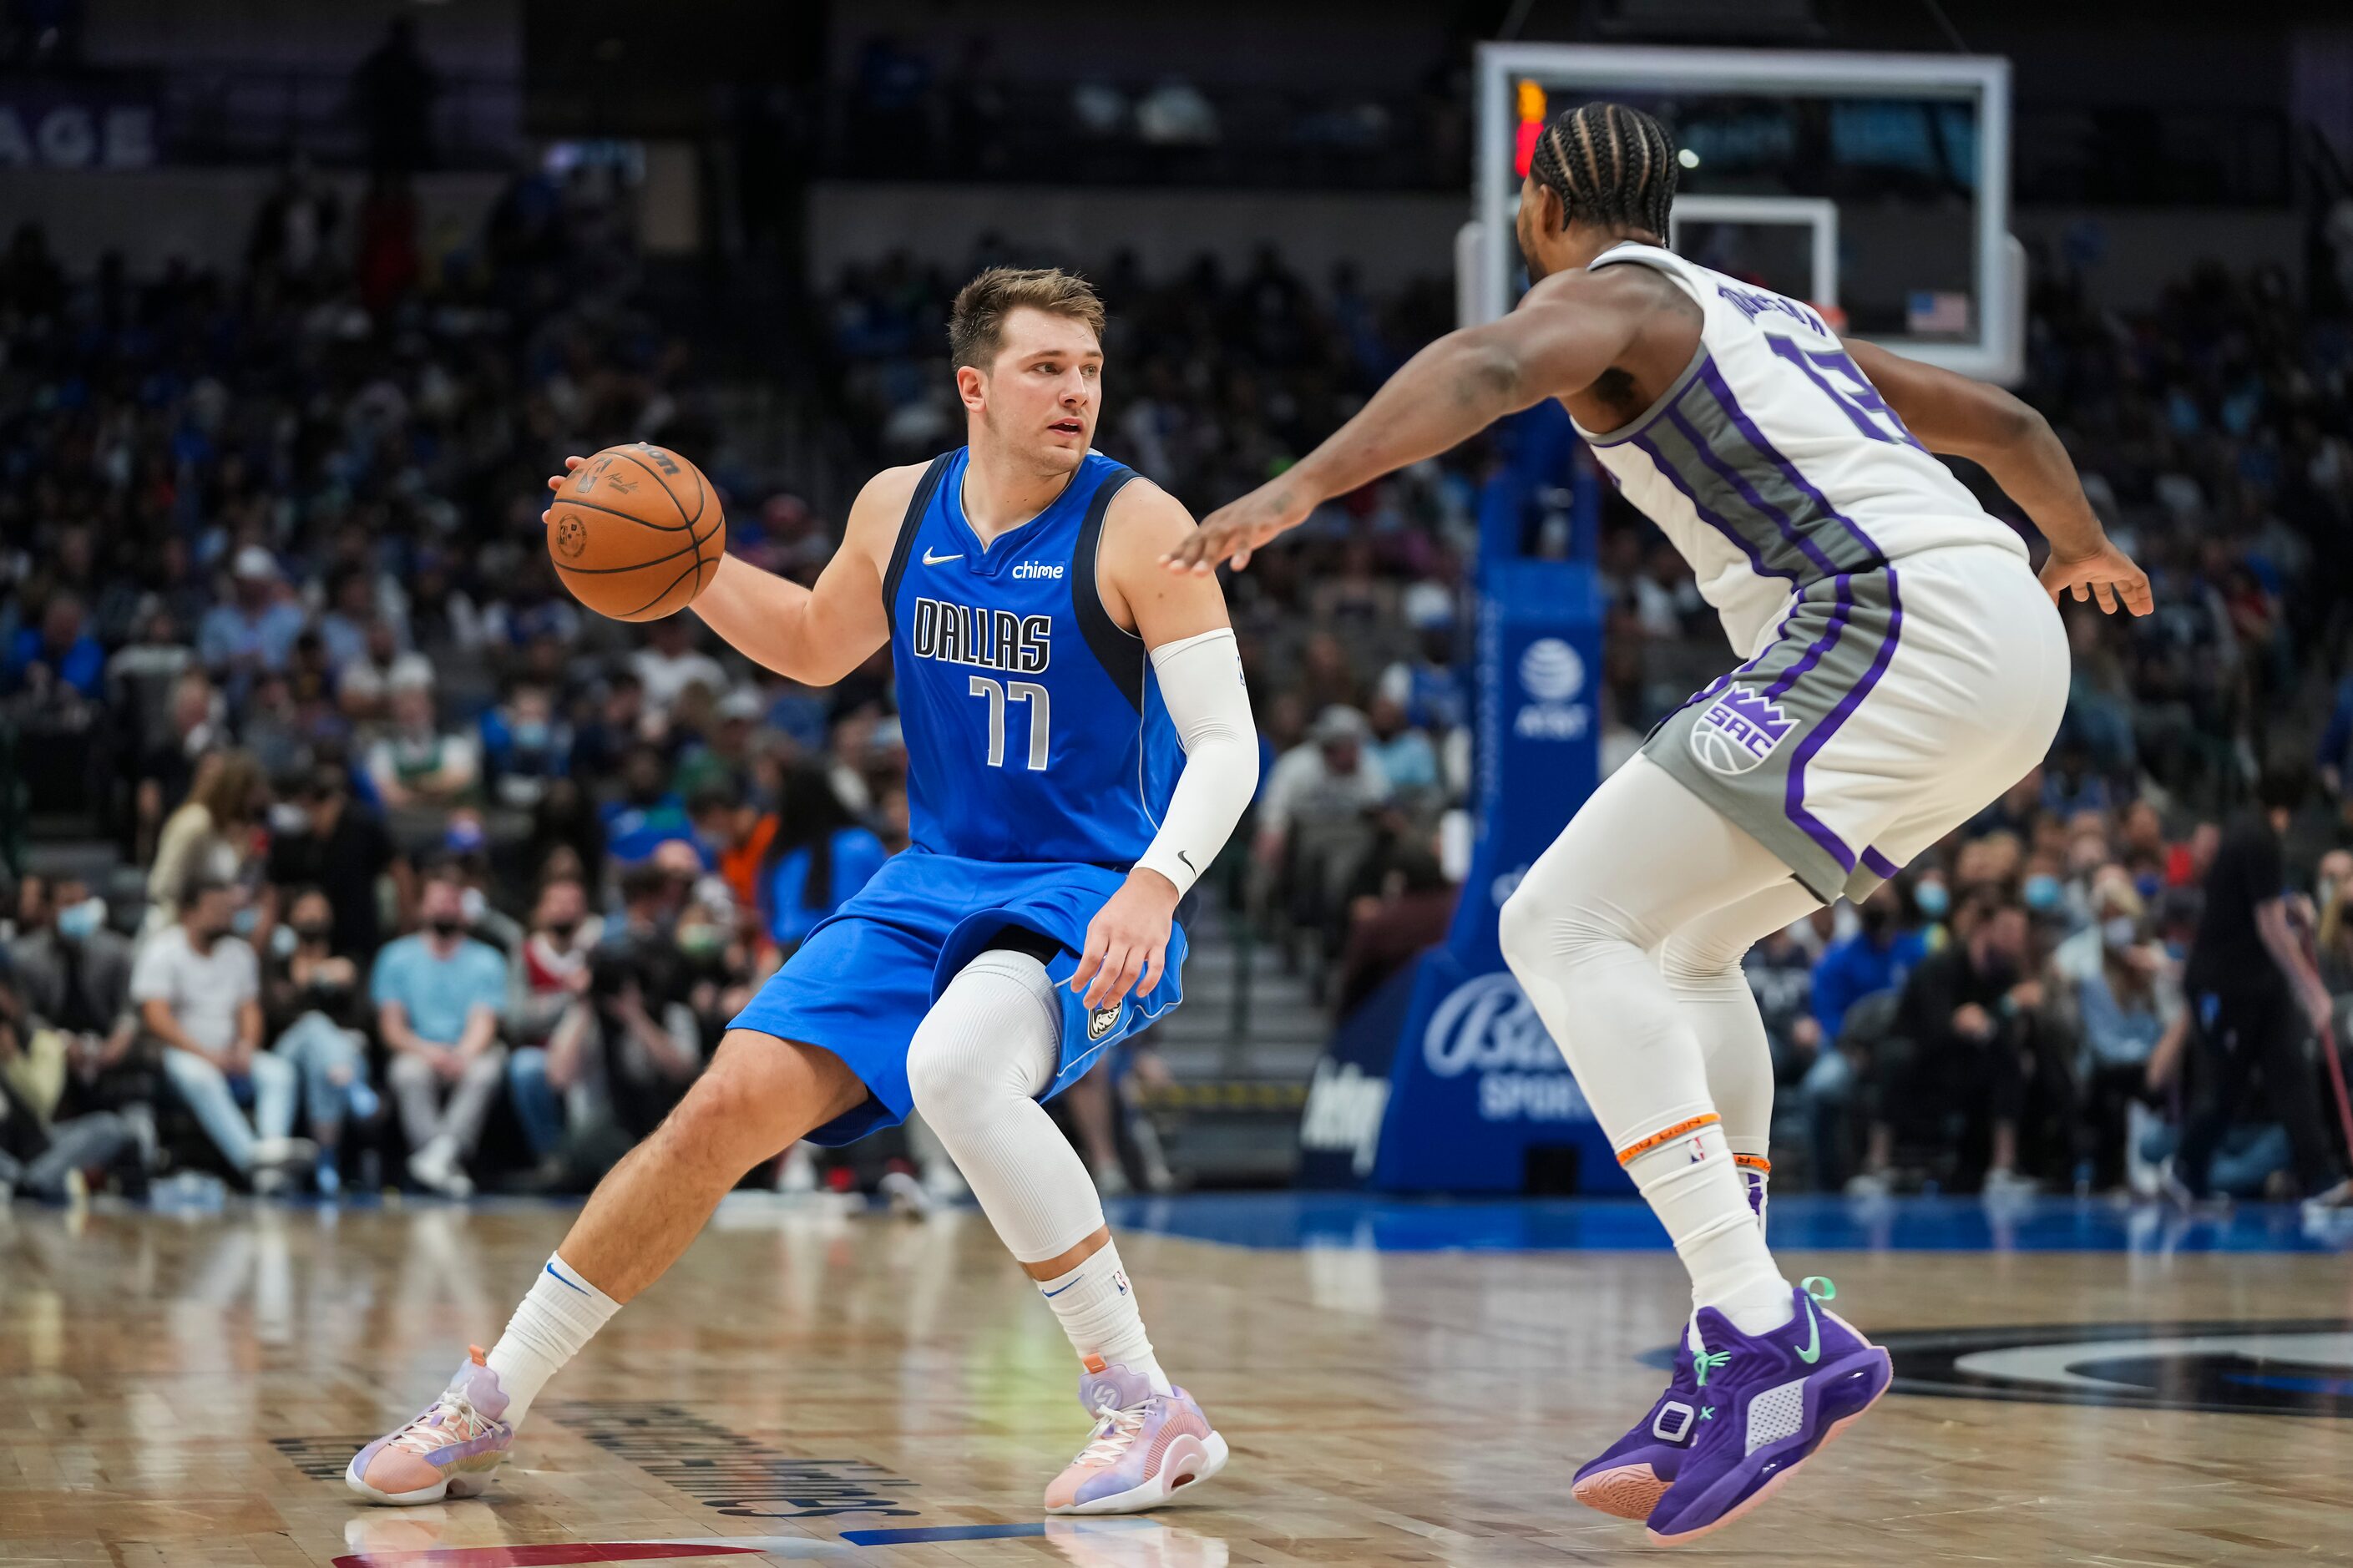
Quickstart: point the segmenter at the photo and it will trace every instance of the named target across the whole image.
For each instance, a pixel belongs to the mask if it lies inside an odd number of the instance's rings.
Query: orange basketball
[[[724,552],[725,530],[722,509],[707,480],[692,462],[662,447],[637,443],[604,448],[571,472],[554,493],[547,526],[547,546],[561,580],[580,602],[606,616],[628,622],[660,619],[687,606],[714,577]]]

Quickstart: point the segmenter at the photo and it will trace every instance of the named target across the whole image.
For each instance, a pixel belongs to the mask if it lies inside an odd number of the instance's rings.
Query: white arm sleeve
[[[1255,794],[1259,767],[1258,741],[1235,637],[1228,627],[1153,647],[1150,653],[1163,698],[1187,756],[1159,831],[1136,864],[1165,875],[1182,894],[1190,888],[1220,850]]]

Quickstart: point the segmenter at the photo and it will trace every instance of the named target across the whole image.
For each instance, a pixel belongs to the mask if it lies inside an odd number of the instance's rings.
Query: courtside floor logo
[[[1895,1393],[2054,1404],[2113,1405],[2234,1414],[2353,1418],[2353,1320],[2203,1321],[2004,1327],[1879,1333],[1873,1336],[1894,1358]]]

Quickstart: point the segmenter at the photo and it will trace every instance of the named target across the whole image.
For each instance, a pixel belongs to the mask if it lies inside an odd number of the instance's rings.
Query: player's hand
[[[1091,921],[1079,966],[1068,984],[1072,993],[1082,993],[1090,1011],[1114,1005],[1132,991],[1146,996],[1156,987],[1164,967],[1166,951],[1179,895],[1174,885],[1158,872],[1137,868]]]
[[[565,473],[551,476],[546,482],[551,491],[558,490],[572,472],[581,467],[586,459],[583,456],[566,456],[564,461]],[[552,508],[543,511],[542,523],[552,526]]]
[[[1207,575],[1227,562],[1238,569],[1246,565],[1254,551],[1306,519],[1317,499],[1288,472],[1212,513],[1176,549],[1161,558],[1169,572]]]
[[[2104,538],[2097,548],[2086,555],[2065,557],[2055,547],[2040,574],[2040,580],[2055,605],[2070,591],[2079,603],[2096,597],[2102,612],[2115,614],[2120,602],[2134,616],[2146,616],[2153,611],[2153,601],[2147,575],[2126,553]]]

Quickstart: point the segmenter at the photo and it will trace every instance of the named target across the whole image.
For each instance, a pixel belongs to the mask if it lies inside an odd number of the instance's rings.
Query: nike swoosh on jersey
[[[927,548],[922,559],[924,565],[934,565],[964,558],[964,552],[957,552],[950,554],[935,555]]]

